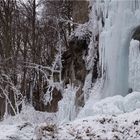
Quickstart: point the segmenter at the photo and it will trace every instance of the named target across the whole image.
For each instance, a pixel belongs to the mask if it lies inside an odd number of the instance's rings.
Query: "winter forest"
[[[129,140],[140,139],[140,0],[0,0],[0,140],[105,140]]]

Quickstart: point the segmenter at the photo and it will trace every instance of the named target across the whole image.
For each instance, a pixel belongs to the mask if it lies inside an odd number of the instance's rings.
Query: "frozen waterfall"
[[[124,96],[128,94],[129,86],[128,78],[129,76],[129,50],[130,42],[134,33],[140,25],[140,1],[138,0],[117,1],[115,0],[97,0],[96,3],[97,12],[100,16],[102,13],[105,25],[105,26],[100,29],[101,33],[100,34],[100,45],[99,43],[100,51],[100,55],[102,56],[100,60],[103,66],[102,70],[104,77],[105,82],[104,85],[102,94],[102,98],[108,97],[109,96],[113,96],[118,94]]]

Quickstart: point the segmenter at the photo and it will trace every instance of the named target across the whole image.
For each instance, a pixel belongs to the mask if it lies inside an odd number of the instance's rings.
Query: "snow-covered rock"
[[[138,108],[140,108],[140,92],[132,92],[132,93],[127,95],[127,96],[124,97],[120,95],[115,96],[106,98],[98,101],[97,100],[94,104],[94,99],[93,102],[87,102],[87,104],[79,114],[78,117],[79,118],[90,116],[93,116],[101,114],[101,115],[104,114],[113,115],[122,114],[127,112],[131,112],[137,109]]]

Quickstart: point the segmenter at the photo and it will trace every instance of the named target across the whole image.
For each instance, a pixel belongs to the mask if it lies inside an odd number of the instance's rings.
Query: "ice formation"
[[[98,0],[96,1],[91,1],[92,8],[91,17],[93,20],[90,21],[94,22],[93,26],[93,34],[99,32],[99,44],[100,62],[100,66],[102,66],[102,77],[100,86],[95,90],[91,88],[89,99],[86,103],[84,107],[80,112],[78,116],[79,118],[89,116],[100,114],[118,114],[122,113],[129,112],[129,108],[132,111],[139,107],[140,84],[140,80],[139,76],[140,72],[140,65],[139,61],[140,55],[140,44],[138,40],[133,39],[135,32],[139,32],[140,24],[140,1],[138,0],[133,1],[131,0],[124,1],[116,0]],[[104,100],[98,101],[103,98],[107,98]],[[133,99],[127,100],[132,97],[133,95]],[[98,18],[98,23],[97,21]],[[131,93],[133,94],[128,94]]]
[[[129,54],[129,89],[130,87],[129,92],[134,91],[140,91],[140,81],[139,83],[140,79],[140,75],[139,77],[140,73],[140,60],[139,62],[140,58],[140,42],[138,40],[134,40],[132,39],[131,43],[130,41]]]
[[[139,41],[132,39],[135,32],[139,29],[140,25],[140,1],[138,0],[133,1],[131,0],[124,1],[116,0],[97,0],[95,1],[90,1],[90,5],[92,6],[92,10],[90,14],[90,29],[93,33],[93,35],[99,35],[99,43],[100,65],[102,68],[102,76],[100,89],[96,89],[96,91],[91,89],[91,73],[86,77],[85,84],[83,90],[85,94],[84,96],[85,98],[86,104],[83,110],[79,114],[78,116],[83,116],[86,111],[88,113],[86,115],[108,113],[112,114],[113,113],[117,114],[118,113],[124,113],[123,97],[127,96],[131,92],[136,91],[140,91],[139,84],[140,80],[138,76],[139,74],[139,62],[137,61],[139,58]],[[72,89],[71,95],[72,99],[68,102],[69,97],[68,93],[70,90],[67,89],[65,92],[67,92],[66,95],[59,105],[61,118],[65,118],[66,120],[73,120],[74,117],[70,119],[65,116],[72,116],[69,114],[73,113],[75,117],[74,110],[74,99],[75,95]],[[92,39],[89,48],[90,52],[87,58],[91,60],[91,51],[94,52],[94,36],[93,37],[93,41]],[[112,96],[116,97],[109,98],[100,102],[97,108],[96,102],[101,99]],[[87,63],[87,69],[93,67],[93,63]],[[91,105],[96,108],[94,109],[89,108]],[[99,95],[92,94],[92,92],[97,94]],[[70,103],[73,106],[69,107]],[[106,105],[102,104],[104,101]],[[64,103],[67,102],[67,105]],[[108,110],[106,113],[106,109]]]
[[[63,123],[63,122],[72,121],[74,118],[75,120],[76,114],[76,110],[75,103],[76,93],[78,89],[79,88],[72,86],[74,85],[67,85],[67,87],[64,91],[63,95],[63,99],[59,102],[59,111],[57,113],[58,122]]]
[[[99,101],[98,101],[93,104],[93,102],[88,102],[82,111],[79,113],[78,118],[81,118],[89,116],[93,116],[105,114],[106,115],[117,115],[126,113],[131,112],[132,112],[137,109],[140,109],[140,92],[132,92],[132,93],[127,95],[127,96],[124,97],[120,95],[117,95],[112,97],[108,97]]]
[[[105,78],[105,82],[102,94],[102,98],[108,97],[109,96],[120,95],[124,96],[128,94],[129,86],[128,78],[129,76],[129,50],[130,42],[134,33],[140,25],[140,1],[138,0],[133,1],[131,0],[124,1],[112,0],[97,0],[96,3],[96,7],[98,15],[102,15],[103,16],[104,24],[105,22],[104,27],[101,27],[100,32],[101,30],[100,37],[100,54],[101,58],[100,60],[102,64],[102,71]]]

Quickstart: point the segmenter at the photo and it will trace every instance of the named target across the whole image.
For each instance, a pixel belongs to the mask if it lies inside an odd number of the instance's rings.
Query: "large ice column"
[[[100,50],[100,54],[102,57],[101,62],[102,60],[103,69],[103,73],[105,81],[104,88],[103,86],[102,98],[119,94],[124,96],[128,94],[129,85],[128,83],[129,63],[129,49],[130,43],[133,33],[137,26],[139,26],[140,22],[140,16],[139,18],[140,11],[139,7],[140,1],[136,0],[135,1],[129,0],[125,1],[115,0],[111,0],[109,1],[104,1],[104,5],[103,6],[103,1],[97,2],[98,4],[98,10],[99,8],[102,10],[105,22],[105,26],[104,26],[100,35],[100,46],[99,44]]]
[[[140,93],[140,42],[138,40],[134,40],[132,39],[130,44],[129,51],[129,83],[130,93],[133,89],[133,91],[139,91]]]
[[[78,88],[73,86],[74,85],[67,85],[67,88],[64,90],[63,95],[63,99],[60,101],[58,106],[59,110],[57,113],[58,122],[63,123],[65,122],[74,120],[77,114],[76,110],[75,101],[76,97],[76,93],[78,90]]]

